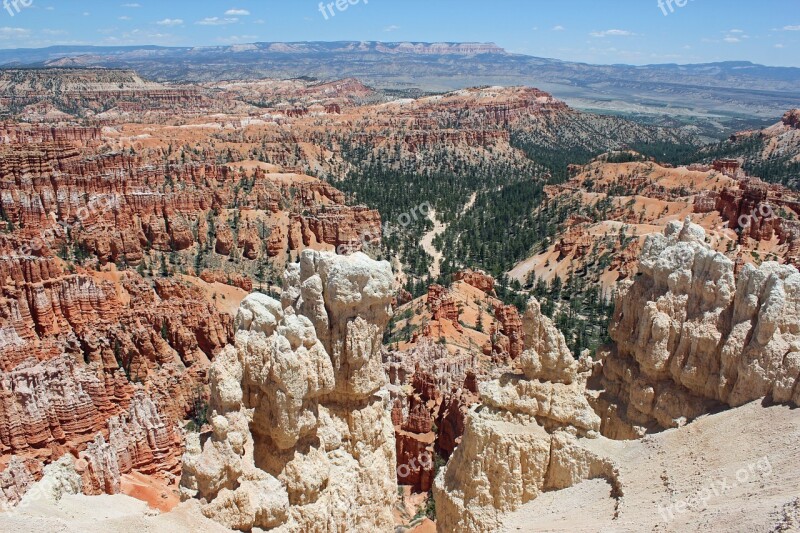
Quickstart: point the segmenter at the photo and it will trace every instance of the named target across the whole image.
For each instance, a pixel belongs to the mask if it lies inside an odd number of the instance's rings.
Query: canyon
[[[57,68],[0,72],[0,220],[0,500],[2,528],[100,528],[77,519],[83,511],[111,529],[162,527],[252,531],[510,531],[526,527],[591,529],[593,524],[547,509],[548,501],[592,510],[604,527],[660,526],[659,508],[674,510],[665,527],[707,527],[701,507],[675,517],[674,508],[699,487],[692,478],[751,463],[789,480],[797,473],[796,448],[799,360],[795,305],[800,245],[800,199],[788,178],[800,142],[796,109],[765,130],[741,132],[713,147],[703,146],[690,128],[662,128],[577,110],[538,88],[488,86],[437,94],[396,95],[353,78],[320,82],[308,79],[204,81],[198,84],[154,82],[131,70]],[[787,528],[797,522],[798,506],[784,483],[761,505],[745,497],[768,492],[755,476],[734,495],[753,527]],[[492,47],[409,49],[400,45],[381,54],[497,54]],[[711,449],[726,423],[740,428],[745,447]],[[663,145],[693,151],[692,163],[674,165],[654,155]],[[702,457],[682,467],[680,446],[705,446]],[[755,174],[780,157],[780,173]],[[99,501],[115,507],[117,515],[98,515]]]

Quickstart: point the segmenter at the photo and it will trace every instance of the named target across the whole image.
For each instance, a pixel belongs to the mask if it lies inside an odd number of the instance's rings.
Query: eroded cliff
[[[184,459],[182,486],[183,496],[201,498],[203,514],[233,529],[248,530],[255,527],[285,531],[391,531],[393,522],[391,511],[397,492],[395,469],[395,447],[388,395],[377,393],[385,381],[380,354],[381,339],[391,313],[393,279],[389,264],[376,262],[359,253],[348,257],[305,251],[299,265],[288,266],[282,302],[255,293],[243,301],[236,320],[236,345],[227,347],[213,362],[210,374],[212,436],[201,446],[198,436],[190,437]]]
[[[687,221],[671,223],[663,233],[649,236],[643,248],[637,277],[621,284],[610,331],[614,344],[604,358],[596,406],[603,419],[602,433],[613,438],[636,438],[648,431],[681,426],[700,415],[720,407],[736,407],[759,398],[768,397],[775,402],[797,404],[800,399],[798,380],[800,373],[800,273],[793,267],[767,261],[759,266],[745,265],[735,274],[735,263],[709,247],[702,228]]]

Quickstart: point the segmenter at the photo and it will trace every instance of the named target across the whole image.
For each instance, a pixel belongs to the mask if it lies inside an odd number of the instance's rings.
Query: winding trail
[[[433,257],[433,262],[429,268],[429,272],[432,278],[438,278],[441,271],[441,267],[442,253],[432,244],[435,238],[445,232],[448,226],[442,223],[437,219],[435,210],[431,208],[428,214],[428,218],[433,222],[434,228],[422,237],[420,244],[427,254]]]
[[[443,256],[441,252],[437,250],[433,243],[434,239],[445,232],[449,225],[440,222],[437,217],[435,209],[431,208],[428,214],[428,218],[433,222],[434,228],[423,236],[420,243],[425,252],[433,258],[433,262],[430,267],[429,272],[432,278],[438,278],[441,272],[441,263]],[[461,214],[465,213],[475,204],[478,192],[473,192],[469,200],[462,209]]]

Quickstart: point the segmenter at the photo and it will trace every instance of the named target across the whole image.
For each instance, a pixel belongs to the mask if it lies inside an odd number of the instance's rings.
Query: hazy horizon
[[[730,61],[746,61],[769,66],[800,67],[800,11],[792,0],[776,0],[732,6],[710,0],[624,0],[612,3],[583,0],[544,5],[533,3],[521,5],[513,0],[466,3],[449,0],[434,3],[410,0],[401,5],[372,0],[308,1],[288,2],[243,0],[234,2],[191,2],[179,0],[170,3],[85,1],[59,3],[36,0],[3,0],[0,9],[0,49],[41,48],[66,45],[89,46],[167,46],[190,47],[247,44],[255,42],[364,41],[397,42],[463,42],[494,43],[511,53],[593,64],[691,64]]]

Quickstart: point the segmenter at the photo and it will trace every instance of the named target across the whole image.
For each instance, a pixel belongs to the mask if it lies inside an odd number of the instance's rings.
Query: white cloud
[[[635,33],[626,30],[614,29],[608,30],[590,33],[590,36],[600,38],[611,36],[622,36],[626,37],[635,35]]]
[[[263,19],[258,19],[253,22],[256,24],[265,24],[265,20]]]
[[[232,24],[238,22],[238,18],[227,18],[211,17],[208,17],[196,22],[196,24],[203,25],[223,25]]]
[[[774,47],[778,49],[782,49],[786,47],[785,46],[784,44],[775,44]]]
[[[178,26],[184,24],[184,20],[182,19],[174,19],[166,18],[164,19],[156,22],[157,25],[166,26]]]
[[[787,25],[789,26],[785,26],[781,29],[784,31],[800,31],[800,25]]]
[[[117,18],[119,19],[117,20],[127,21],[132,20],[132,18],[128,16],[121,16]]]
[[[727,33],[723,39],[724,42],[733,44],[742,42],[742,40],[750,39],[749,35],[745,34],[743,30],[735,29],[722,33]]]
[[[217,38],[217,42],[232,44],[243,44],[241,43],[250,44],[259,39],[259,37],[255,35],[234,35],[230,36]]]
[[[393,32],[399,29],[400,29],[400,27],[396,25],[391,25],[384,28],[384,32]]]
[[[28,36],[30,34],[30,30],[22,28],[8,27],[0,27],[0,39],[5,40],[15,38],[20,38]]]
[[[120,7],[133,8],[140,8],[142,7],[141,4],[137,3],[125,3]]]
[[[552,31],[564,31],[565,29],[565,27],[561,25],[557,25],[552,28]]]
[[[177,44],[177,39],[174,35],[167,33],[154,32],[144,29],[137,28],[128,32],[114,33],[116,34],[106,36],[103,40],[104,44],[114,45],[135,44],[145,41],[153,42],[153,44]]]
[[[230,9],[225,12],[225,15],[230,16],[249,16],[250,14],[251,13],[247,10],[243,9]]]

